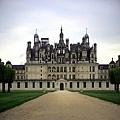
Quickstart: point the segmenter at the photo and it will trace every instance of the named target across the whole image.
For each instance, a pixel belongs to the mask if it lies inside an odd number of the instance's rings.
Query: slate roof
[[[9,61],[7,61],[6,64],[11,64],[11,62]]]
[[[12,65],[12,68],[16,70],[25,70],[25,65]]]
[[[98,69],[108,69],[109,68],[109,64],[99,64]]]
[[[108,64],[116,64],[114,63],[116,62],[112,61]]]

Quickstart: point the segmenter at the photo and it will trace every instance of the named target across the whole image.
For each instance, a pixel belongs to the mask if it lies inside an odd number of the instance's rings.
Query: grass
[[[86,90],[82,92],[79,91],[80,92],[79,93],[93,97],[94,97],[107,101],[120,105],[120,92],[116,92],[112,90]],[[74,92],[78,92],[78,91],[74,91]]]
[[[18,106],[28,101],[36,98],[40,96],[49,92],[54,92],[52,91],[46,91],[46,93],[43,93],[43,91],[37,90],[32,91],[34,90],[24,90],[26,91],[22,90],[15,90],[17,91],[13,91],[9,93],[5,92],[7,93],[0,93],[0,112],[2,112],[12,108],[16,106]]]

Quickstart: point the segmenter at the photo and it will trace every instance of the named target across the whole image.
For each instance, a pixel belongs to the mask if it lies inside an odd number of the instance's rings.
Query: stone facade
[[[113,60],[108,64],[98,64],[97,61],[97,44],[95,43],[90,48],[89,37],[86,30],[86,33],[82,39],[81,43],[79,42],[75,44],[69,44],[69,39],[64,40],[64,36],[63,31],[61,26],[59,38],[59,42],[54,44],[54,45],[49,44],[49,38],[41,38],[41,40],[40,41],[37,32],[34,36],[34,44],[32,48],[30,40],[27,44],[26,55],[26,61],[25,65],[13,65],[9,62],[5,63],[17,71],[16,72],[15,81],[11,84],[11,89],[16,90],[44,90],[42,89],[53,90],[57,89],[64,90],[112,90],[114,86],[110,84],[108,78],[108,70],[113,64]],[[118,60],[117,65],[119,65],[119,61]]]

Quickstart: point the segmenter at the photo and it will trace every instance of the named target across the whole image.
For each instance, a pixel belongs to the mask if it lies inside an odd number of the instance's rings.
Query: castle
[[[52,45],[49,42],[49,38],[41,38],[41,40],[40,40],[36,30],[36,34],[34,36],[34,44],[32,48],[31,43],[30,41],[27,42],[26,57],[26,63],[23,65],[12,65],[10,61],[6,62],[6,65],[11,67],[16,70],[15,79],[15,80],[11,85],[11,89],[16,90],[44,90],[42,89],[51,90],[81,90],[79,89],[88,90],[113,90],[114,86],[109,82],[108,77],[108,70],[110,67],[114,67],[116,65],[120,66],[120,56],[118,56],[118,61],[114,62],[112,58],[112,61],[108,64],[101,64],[97,63],[97,45],[98,44],[94,43],[93,46],[90,46],[89,34],[88,36],[87,31],[86,29],[86,33],[82,39],[81,43],[79,42],[75,44],[69,44],[69,39],[64,40],[64,36],[62,27],[61,26],[59,37],[59,42]]]

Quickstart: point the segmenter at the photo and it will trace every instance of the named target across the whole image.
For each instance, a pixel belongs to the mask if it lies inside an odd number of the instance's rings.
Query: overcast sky
[[[87,27],[87,32],[89,36],[90,42],[90,46],[97,42],[97,58],[98,56],[97,62],[101,64],[108,64],[111,60],[113,56],[114,61],[118,60],[118,55],[120,55],[120,0],[0,0],[0,57],[3,62],[11,61],[12,64],[24,64],[26,61],[26,52],[27,42],[31,40],[33,46],[35,30],[37,29],[37,32],[40,38],[48,37],[51,44],[54,44],[54,42],[58,42],[59,40],[60,27],[63,26],[64,40],[69,37],[69,42],[72,43],[82,42],[82,37],[85,35]]]

